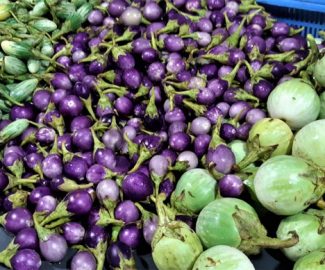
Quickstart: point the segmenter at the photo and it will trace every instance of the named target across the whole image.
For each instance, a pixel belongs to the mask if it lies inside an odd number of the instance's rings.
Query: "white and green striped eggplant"
[[[30,46],[20,42],[16,42],[7,40],[5,40],[1,42],[1,47],[2,49],[7,55],[16,57],[20,59],[27,59],[34,55],[33,54],[31,49]]]
[[[30,79],[28,80],[22,81],[21,83],[17,84],[16,88],[14,89],[10,92],[10,96],[14,99],[19,102],[22,102],[26,100],[30,97],[31,97],[33,93],[36,89],[38,84],[38,80],[36,79]]]
[[[29,125],[29,121],[26,119],[19,119],[12,122],[3,129],[0,132],[0,144],[4,144],[13,139],[21,135],[24,131]]]
[[[27,69],[25,63],[19,59],[15,57],[11,56],[5,56],[4,59],[3,63],[4,65],[4,71],[9,74],[12,75],[21,75],[26,73],[27,71]]]
[[[48,19],[40,19],[33,21],[28,24],[33,27],[42,32],[46,32],[49,33],[57,29],[57,24],[54,22]]]
[[[27,64],[28,71],[33,74],[38,73],[40,69],[41,63],[39,60],[33,59],[28,59]]]
[[[33,8],[29,13],[31,16],[40,17],[44,15],[49,11],[48,7],[45,2],[45,1],[42,0],[42,1],[37,2],[34,6]]]

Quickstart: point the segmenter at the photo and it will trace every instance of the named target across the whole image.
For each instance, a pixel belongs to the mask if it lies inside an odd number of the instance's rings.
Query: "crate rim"
[[[312,11],[316,12],[325,13],[325,0],[257,0],[258,3],[273,6],[285,7],[290,8],[299,9],[308,11]]]

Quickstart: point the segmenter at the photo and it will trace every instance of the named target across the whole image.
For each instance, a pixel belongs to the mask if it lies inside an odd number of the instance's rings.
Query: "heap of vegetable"
[[[324,216],[323,210],[302,212],[314,203],[321,207],[324,191],[323,120],[313,121],[325,114],[324,96],[320,95],[323,79],[319,48],[312,36],[300,37],[301,30],[277,21],[253,0],[160,0],[62,1],[48,0],[0,1],[1,57],[0,109],[4,113],[0,126],[1,161],[0,184],[2,214],[0,222],[6,230],[14,235],[14,239],[0,255],[0,262],[11,269],[40,269],[41,259],[59,263],[65,256],[69,246],[77,250],[70,264],[71,270],[90,269],[135,269],[134,251],[146,245],[151,247],[153,259],[159,270],[222,269],[255,269],[245,255],[257,254],[264,248],[282,249],[288,259],[295,260],[322,247],[322,228],[316,225]],[[261,222],[253,205],[278,215],[293,215],[282,220],[274,239]],[[305,243],[309,237],[317,239],[313,247]],[[303,225],[308,223],[312,229],[306,234]],[[306,263],[299,259],[297,268]]]

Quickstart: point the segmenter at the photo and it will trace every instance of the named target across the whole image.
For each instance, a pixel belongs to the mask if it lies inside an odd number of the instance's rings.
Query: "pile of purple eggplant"
[[[54,57],[58,64],[57,69],[41,78],[48,86],[37,90],[27,103],[12,106],[9,113],[10,119],[0,121],[0,142],[3,147],[0,174],[1,208],[3,212],[0,221],[6,231],[13,234],[14,238],[7,248],[0,253],[0,262],[11,269],[40,269],[42,260],[59,263],[65,256],[69,246],[78,251],[71,261],[70,270],[136,269],[133,255],[136,249],[157,244],[157,236],[169,224],[167,233],[182,233],[182,223],[194,228],[201,198],[190,207],[184,207],[191,194],[175,194],[177,180],[185,173],[197,168],[207,170],[215,183],[212,197],[238,197],[247,192],[241,176],[248,172],[250,164],[271,153],[262,150],[254,159],[245,156],[244,148],[252,126],[257,122],[267,117],[266,102],[269,95],[276,86],[295,77],[306,77],[311,58],[307,40],[299,34],[302,30],[277,21],[253,0],[112,0],[104,1],[89,13],[87,23],[75,33],[70,33],[57,40]],[[175,267],[156,265],[160,269],[181,269],[175,262]],[[197,189],[210,188],[202,183]]]

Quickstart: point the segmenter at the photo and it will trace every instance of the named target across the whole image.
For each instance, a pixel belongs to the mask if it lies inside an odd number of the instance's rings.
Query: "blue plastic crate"
[[[318,32],[321,30],[325,31],[325,0],[257,0],[257,2],[265,7],[267,11],[280,20],[288,23],[293,26],[301,27],[305,27],[303,35],[311,34],[316,37],[319,37]]]

